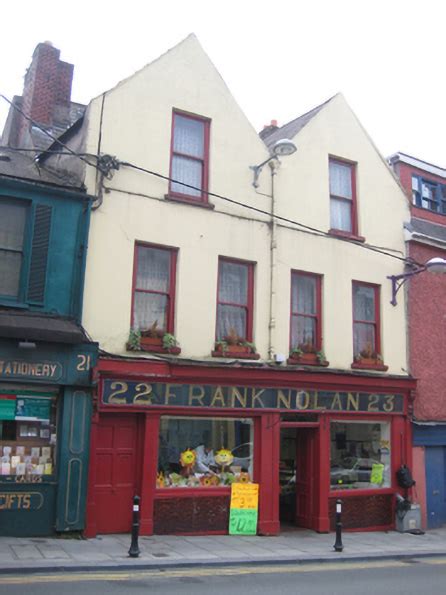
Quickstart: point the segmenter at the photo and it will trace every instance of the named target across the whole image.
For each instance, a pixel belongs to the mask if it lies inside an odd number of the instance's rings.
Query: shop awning
[[[25,313],[7,310],[0,310],[0,338],[7,338],[21,340],[63,343],[68,344],[91,343],[84,330],[74,320],[56,316],[38,315],[31,313]]]

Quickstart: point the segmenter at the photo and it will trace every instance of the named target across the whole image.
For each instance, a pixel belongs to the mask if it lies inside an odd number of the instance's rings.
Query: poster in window
[[[24,420],[49,421],[51,408],[52,400],[48,398],[29,397],[18,395],[16,402],[15,419]]]

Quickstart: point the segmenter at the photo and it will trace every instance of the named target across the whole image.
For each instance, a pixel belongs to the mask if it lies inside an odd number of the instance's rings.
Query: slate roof
[[[414,233],[419,234],[440,240],[446,241],[446,225],[442,225],[434,223],[429,221],[416,218],[412,218],[410,223],[411,229]]]
[[[305,125],[313,119],[333,98],[332,97],[320,105],[314,108],[308,112],[289,122],[281,127],[273,130],[270,135],[263,136],[263,140],[270,149],[278,140],[286,138],[291,140],[303,129]]]
[[[84,188],[77,178],[71,177],[64,173],[63,175],[46,167],[42,167],[33,160],[34,152],[26,153],[6,147],[0,146],[0,177],[5,176],[11,178],[36,182],[64,187],[74,190],[83,190]]]

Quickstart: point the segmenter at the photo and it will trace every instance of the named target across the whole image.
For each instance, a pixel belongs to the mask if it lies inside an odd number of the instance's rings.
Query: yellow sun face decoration
[[[196,455],[194,451],[189,448],[188,448],[180,454],[180,464],[184,467],[191,467],[195,464],[196,460]]]
[[[216,452],[214,457],[215,461],[219,466],[226,467],[231,465],[233,461],[234,458],[231,451],[228,449],[223,448]]]

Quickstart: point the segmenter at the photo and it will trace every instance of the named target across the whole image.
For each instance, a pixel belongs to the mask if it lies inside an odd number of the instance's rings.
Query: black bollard
[[[337,552],[343,552],[342,535],[342,524],[341,520],[342,506],[342,502],[339,498],[336,501],[336,538],[334,546],[334,550]]]
[[[132,527],[131,544],[128,553],[130,557],[135,558],[139,557],[140,551],[138,543],[139,529],[139,510],[140,496],[135,495],[133,499],[133,516]]]

